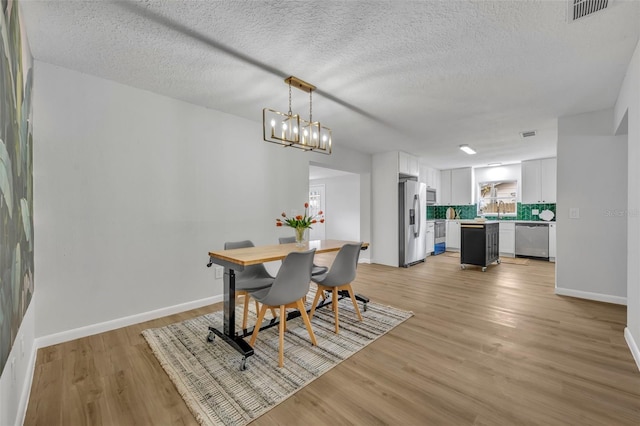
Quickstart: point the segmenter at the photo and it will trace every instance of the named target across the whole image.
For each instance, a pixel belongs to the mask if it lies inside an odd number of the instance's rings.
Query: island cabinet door
[[[482,225],[473,225],[465,224],[461,226],[461,252],[460,256],[461,260],[461,264],[465,264],[482,266],[486,266],[486,242],[485,227]]]
[[[487,265],[495,261],[499,258],[499,243],[500,239],[499,226],[496,222],[496,224],[486,224],[486,244],[487,244],[485,265]]]

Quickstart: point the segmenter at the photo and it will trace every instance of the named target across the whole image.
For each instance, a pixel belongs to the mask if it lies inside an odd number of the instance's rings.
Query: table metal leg
[[[224,317],[223,328],[224,334],[230,337],[235,336],[235,272],[233,269],[225,268],[224,275],[224,285],[225,289],[224,294],[224,306],[223,311]]]
[[[221,331],[213,326],[209,326],[209,331],[208,340],[213,341],[215,336],[218,336],[242,355],[241,370],[246,369],[246,358],[254,354],[253,348],[243,339],[243,335],[236,335],[235,328],[235,273],[233,269],[225,267],[224,276],[224,296],[223,319],[223,330]]]

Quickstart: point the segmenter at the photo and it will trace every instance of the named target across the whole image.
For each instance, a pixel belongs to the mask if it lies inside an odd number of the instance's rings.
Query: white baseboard
[[[371,264],[371,260],[367,258],[359,258],[358,261],[358,263]]]
[[[627,305],[627,301],[626,297],[622,297],[610,295],[589,292],[571,289],[555,287],[555,294],[563,296],[567,296],[584,299],[616,304],[623,305]]]
[[[625,327],[624,333],[625,339],[628,345],[634,359],[639,370],[640,370],[640,350],[633,337],[628,327]]]
[[[167,307],[134,315],[74,329],[37,338],[35,345],[38,348],[49,346],[108,331],[174,314],[209,305],[223,301],[223,295],[216,296]]]
[[[24,383],[20,397],[17,414],[16,422],[16,426],[23,425],[26,417],[26,411],[27,411],[31,388],[35,371],[37,352],[37,341],[34,340],[34,343],[31,348],[31,352],[29,356],[28,364],[26,374],[24,379]]]

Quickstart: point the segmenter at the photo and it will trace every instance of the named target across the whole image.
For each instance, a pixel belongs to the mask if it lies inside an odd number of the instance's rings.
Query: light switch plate
[[[215,277],[216,279],[220,279],[223,278],[223,274],[224,268],[220,266],[215,266]]]
[[[574,207],[569,209],[569,218],[574,219],[578,219],[580,218],[579,209],[580,208]]]

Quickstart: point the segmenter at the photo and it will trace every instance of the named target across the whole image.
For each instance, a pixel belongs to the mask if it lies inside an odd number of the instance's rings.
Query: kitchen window
[[[481,182],[478,186],[478,215],[483,216],[516,216],[517,212],[517,193],[518,183],[516,179],[512,181],[501,181]]]

